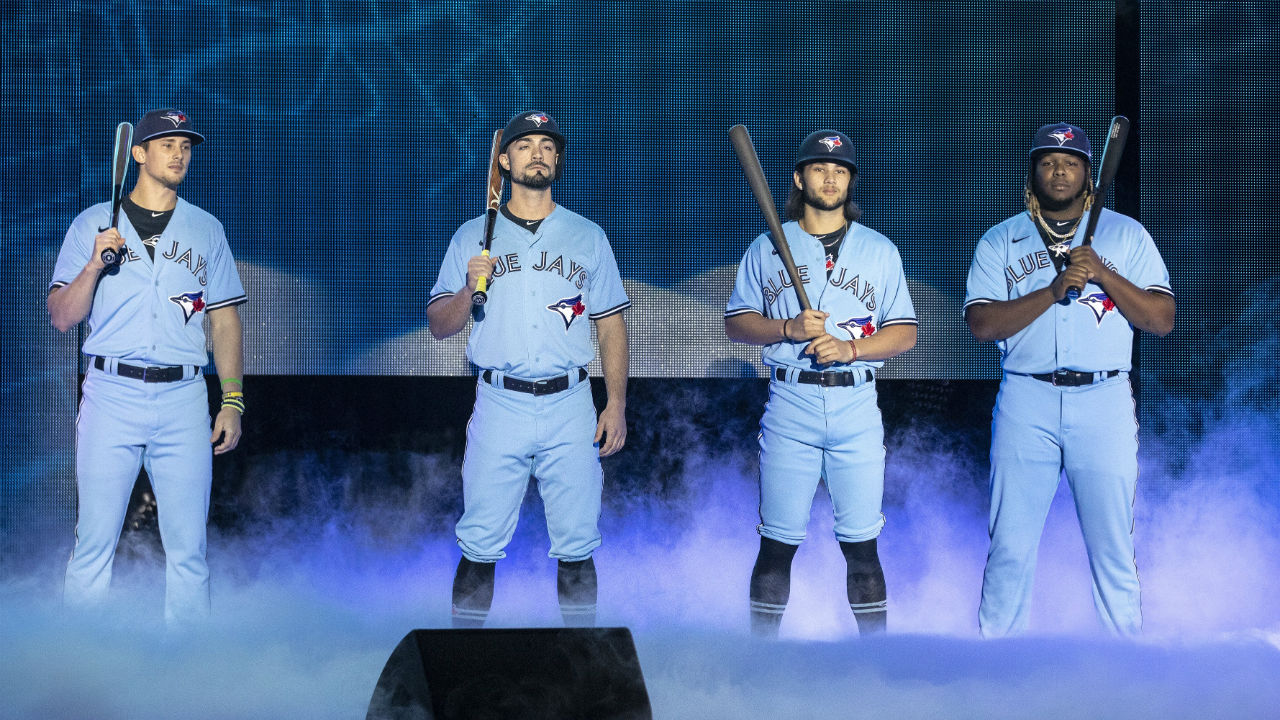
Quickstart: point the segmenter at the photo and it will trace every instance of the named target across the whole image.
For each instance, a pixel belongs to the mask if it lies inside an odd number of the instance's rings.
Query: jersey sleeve
[[[48,291],[68,285],[83,271],[88,262],[94,246],[94,235],[87,233],[83,220],[83,214],[71,224],[68,229],[55,264],[53,275],[48,287]]]
[[[215,222],[212,230],[214,234],[208,271],[208,300],[205,311],[242,304],[248,300],[244,289],[221,223]]]
[[[914,325],[918,324],[899,252],[892,244],[890,248],[889,274],[886,275],[882,300],[879,317],[879,326],[883,328],[895,325]]]
[[[597,310],[588,314],[592,320],[598,320],[623,311],[630,307],[630,302],[623,286],[615,256],[606,237],[601,232],[596,261],[596,265],[591,274],[591,292],[590,301]]]
[[[1004,230],[999,226],[995,226],[982,236],[976,247],[967,278],[964,310],[974,305],[1009,300],[1009,293],[1004,272],[1004,255],[1001,249]]]
[[[1172,289],[1169,272],[1153,239],[1145,228],[1140,228],[1140,236],[1130,260],[1132,271],[1127,279],[1136,286],[1150,292],[1159,293],[1173,297],[1174,293]]]
[[[467,286],[467,264],[470,258],[466,256],[459,238],[466,226],[465,224],[456,231],[449,244],[436,281],[431,290],[427,306],[437,301],[451,297]]]
[[[753,243],[739,264],[733,289],[724,312],[725,318],[747,313],[753,313],[764,315],[764,301],[762,285],[760,281],[760,271],[759,256],[756,250],[757,244]]]

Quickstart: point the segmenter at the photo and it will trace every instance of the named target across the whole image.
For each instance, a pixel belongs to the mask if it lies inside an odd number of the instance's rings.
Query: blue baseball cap
[[[193,129],[190,117],[181,111],[173,108],[166,108],[147,112],[139,121],[135,129],[133,144],[139,145],[149,140],[165,136],[180,135],[189,137],[193,146],[202,143],[206,138],[200,133]]]
[[[835,162],[847,166],[851,172],[857,172],[854,145],[847,135],[835,130],[826,129],[814,132],[807,136],[800,146],[795,164],[796,170],[809,162]]]
[[[1091,162],[1091,142],[1084,130],[1077,126],[1066,123],[1055,123],[1042,126],[1037,130],[1029,155],[1033,156],[1040,152],[1066,152],[1079,155]]]
[[[557,145],[557,152],[563,152],[565,144],[565,137],[560,133],[557,122],[545,112],[534,110],[519,112],[512,117],[503,130],[500,150],[504,152],[510,143],[523,136],[533,134],[542,134],[551,137]]]

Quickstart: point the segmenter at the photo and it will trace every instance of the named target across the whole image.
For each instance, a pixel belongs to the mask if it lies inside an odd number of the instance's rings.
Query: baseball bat
[[[133,126],[127,122],[122,122],[116,128],[112,170],[112,189],[110,222],[106,227],[100,228],[100,232],[117,226],[120,207],[123,197],[123,188],[128,169],[132,142]],[[100,257],[103,263],[108,266],[116,265],[122,257],[122,248],[104,248],[101,252]]]
[[[1111,121],[1107,138],[1099,168],[1097,187],[1088,218],[1081,246],[1091,246],[1096,228],[1107,193],[1117,173],[1131,123],[1126,117],[1117,115]],[[1069,287],[1066,296],[1068,301],[1077,300],[1082,290],[1080,287]]]
[[[494,132],[491,151],[488,176],[486,214],[483,249],[481,255],[486,258],[490,256],[490,251],[494,228],[499,209],[503,188],[503,181],[498,160],[501,150],[502,129]],[[487,277],[481,276],[477,282],[477,287],[471,298],[473,305],[479,306],[487,303]]]
[[[744,125],[738,124],[729,129],[730,138],[747,180],[756,198],[770,232],[772,243],[781,260],[795,290],[802,310],[808,310],[812,307],[789,249],[775,205],[759,159],[748,130]]]

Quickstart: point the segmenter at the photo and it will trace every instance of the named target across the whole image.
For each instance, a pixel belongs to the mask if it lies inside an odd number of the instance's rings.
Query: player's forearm
[[[101,271],[87,266],[71,283],[50,292],[47,297],[47,303],[52,325],[60,331],[65,332],[79,324],[89,313],[92,307],[93,297]]]
[[[209,313],[211,338],[213,343],[213,351],[215,368],[220,379],[243,379],[243,329],[237,306],[217,308]]]
[[[917,325],[893,325],[881,329],[872,335],[853,341],[858,351],[857,359],[868,361],[882,361],[899,355],[913,348],[917,340]]]
[[[756,313],[752,312],[730,316],[724,319],[725,334],[731,341],[755,345],[768,345],[784,341],[783,328],[785,320],[768,318]]]
[[[974,337],[981,341],[997,341],[1006,339],[1025,328],[1054,304],[1055,298],[1049,288],[1042,288],[1021,297],[1007,301],[998,301],[970,306],[966,311],[965,318]]]
[[[427,309],[429,329],[433,337],[440,341],[456,334],[464,328],[472,310],[471,293],[468,289],[444,299],[438,300],[430,304]]]
[[[1176,310],[1176,302],[1171,296],[1150,292],[1138,287],[1119,274],[1112,271],[1105,277],[1096,279],[1125,319],[1138,329],[1159,336],[1166,336],[1173,328]]]
[[[621,409],[625,408],[629,368],[629,344],[623,314],[619,312],[597,321],[596,327],[607,395],[607,404]]]

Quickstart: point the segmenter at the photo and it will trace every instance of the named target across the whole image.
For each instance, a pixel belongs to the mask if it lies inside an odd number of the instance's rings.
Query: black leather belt
[[[139,367],[117,362],[115,366],[115,374],[120,376],[138,380],[148,383],[162,383],[179,381],[184,378],[186,366]],[[107,363],[103,357],[94,357],[93,365],[96,369],[110,372],[107,368]]]
[[[1090,372],[1086,372],[1058,369],[1051,373],[1031,374],[1030,377],[1059,386],[1074,387],[1088,385],[1117,376],[1121,372],[1117,370]]]
[[[861,371],[847,372],[833,372],[799,371],[796,379],[797,383],[819,385],[825,387],[842,387],[853,386],[872,381],[874,376],[870,369],[865,369]],[[787,368],[777,367],[774,371],[774,378],[779,381],[785,382],[787,378]]]
[[[547,395],[561,392],[569,388],[571,374],[566,374],[548,379],[536,381],[528,381],[506,376],[502,377],[502,388],[509,390],[532,394],[536,396]],[[587,379],[588,374],[584,367],[577,370],[579,384]],[[484,382],[491,383],[493,375],[492,370],[484,370],[481,376]]]

